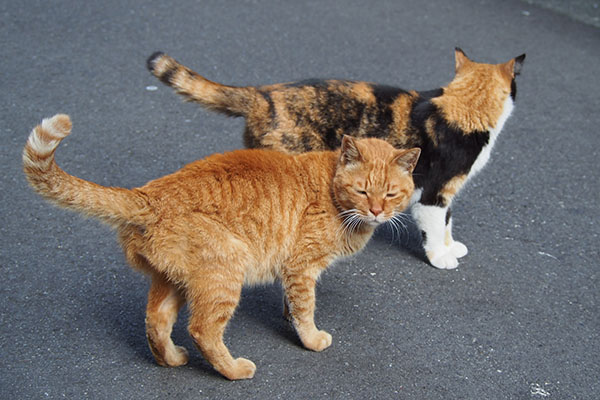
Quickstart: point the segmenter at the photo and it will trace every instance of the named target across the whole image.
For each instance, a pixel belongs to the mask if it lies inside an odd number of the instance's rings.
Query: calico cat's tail
[[[81,212],[86,215],[95,217],[113,226],[119,226],[125,224],[146,225],[150,219],[150,207],[143,193],[136,190],[130,190],[122,188],[104,187],[68,174],[57,165],[54,158],[55,151],[61,141],[70,134],[72,125],[69,117],[63,114],[59,114],[44,121],[33,129],[23,150],[23,166],[26,177],[29,183],[37,193],[59,206]]]
[[[171,87],[179,94],[183,95],[187,100],[199,103],[210,109],[224,113],[231,116],[247,116],[257,94],[257,89],[253,87],[236,87],[223,85],[209,80],[181,64],[171,57],[161,52],[156,52],[147,59],[147,66],[151,73],[164,83]]]

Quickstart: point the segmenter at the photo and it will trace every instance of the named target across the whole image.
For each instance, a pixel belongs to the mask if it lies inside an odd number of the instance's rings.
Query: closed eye
[[[357,189],[354,190],[359,194],[364,195],[362,196],[367,196],[367,192],[363,190]]]
[[[397,196],[399,194],[396,192],[389,192],[391,193],[387,193],[386,197],[389,198],[393,198]]]

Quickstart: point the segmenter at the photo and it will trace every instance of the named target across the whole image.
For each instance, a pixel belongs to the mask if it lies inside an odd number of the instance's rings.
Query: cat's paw
[[[225,371],[220,372],[227,378],[231,380],[249,379],[253,378],[256,370],[256,365],[251,361],[247,359],[243,358],[238,358],[233,361],[232,366]]]
[[[468,250],[466,246],[462,243],[457,241],[454,241],[450,244],[449,249],[450,252],[454,257],[459,258],[466,256],[468,254]]]
[[[160,342],[154,341],[152,335],[147,335],[148,343],[156,362],[163,367],[176,367],[184,365],[188,362],[188,350],[180,346],[175,346],[169,338],[168,343],[160,343],[160,346],[156,345]]]
[[[427,252],[427,256],[432,266],[439,269],[453,269],[457,268],[458,264],[458,260],[447,248],[442,251],[436,252],[431,251]]]
[[[187,364],[189,357],[188,351],[184,347],[178,346],[174,346],[174,349],[171,351],[166,353],[164,361],[170,367],[176,367],[181,366]]]
[[[330,346],[332,342],[332,336],[328,332],[320,330],[322,331],[316,331],[312,334],[302,340],[305,347],[310,350],[318,352],[322,351]]]

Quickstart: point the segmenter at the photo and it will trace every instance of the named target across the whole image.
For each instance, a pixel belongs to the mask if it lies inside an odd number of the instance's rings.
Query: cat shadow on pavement
[[[428,263],[423,246],[422,235],[414,220],[409,216],[405,216],[393,225],[389,222],[378,228],[370,241],[380,243],[389,243],[398,253],[398,257],[403,257],[409,255],[422,261]],[[367,252],[369,246],[367,244]]]

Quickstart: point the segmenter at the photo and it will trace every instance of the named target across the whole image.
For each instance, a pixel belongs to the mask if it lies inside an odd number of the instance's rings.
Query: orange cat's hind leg
[[[158,364],[164,366],[174,367],[186,364],[188,360],[188,353],[186,349],[182,347],[174,345],[171,336],[172,328],[177,318],[178,313],[180,309],[185,303],[185,299],[182,295],[179,289],[169,282],[160,273],[155,273],[152,278],[152,281],[148,296],[148,301],[146,313],[146,333],[149,346]]]
[[[150,275],[152,280],[148,296],[146,315],[146,335],[151,350],[158,364],[164,366],[178,366],[186,364],[188,360],[188,354],[185,348],[173,344],[171,337],[172,327],[176,320],[179,310],[185,303],[185,299],[178,288],[168,281],[164,275],[156,270],[146,257],[142,256],[145,243],[145,239],[141,230],[134,226],[124,226],[119,231],[119,237],[125,256],[132,267]]]
[[[188,282],[187,295],[190,308],[190,314],[189,331],[195,343],[205,358],[217,371],[230,380],[249,379],[253,377],[256,369],[255,365],[252,361],[242,358],[234,359],[222,340],[227,323],[233,315],[241,295],[243,280],[243,274],[237,279],[229,274],[225,276],[217,271],[213,274],[204,272],[195,282]]]

